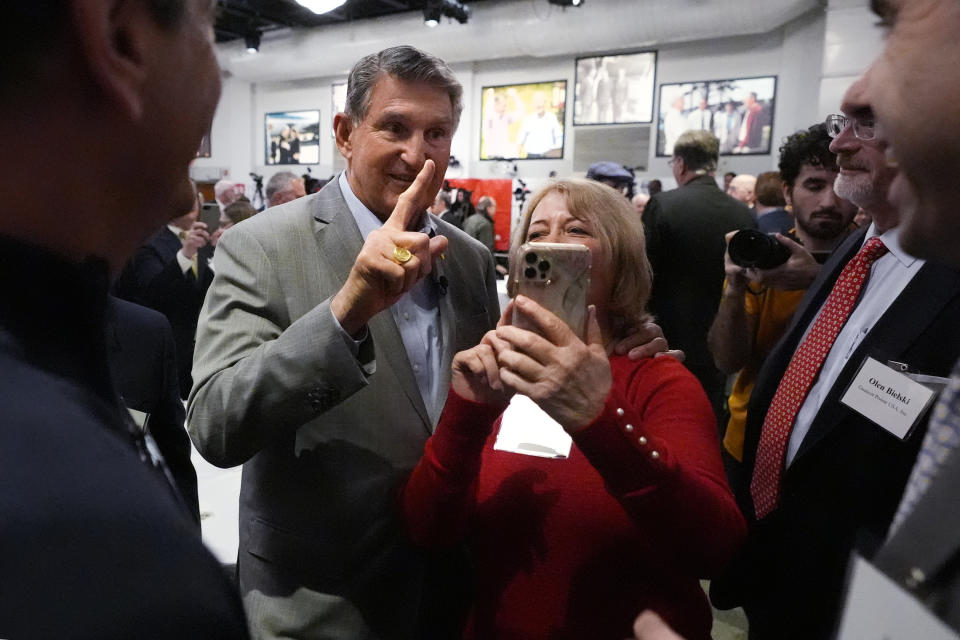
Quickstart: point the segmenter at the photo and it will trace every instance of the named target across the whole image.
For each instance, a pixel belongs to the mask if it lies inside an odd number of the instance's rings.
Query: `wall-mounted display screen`
[[[652,123],[656,67],[656,51],[577,58],[573,125],[623,124],[628,123]]]
[[[266,165],[319,164],[319,142],[318,138],[320,110],[304,110],[267,113],[265,117],[265,126],[266,142],[265,151]]]
[[[481,122],[480,160],[517,159],[558,159],[563,157],[564,129],[566,106],[566,80],[484,87],[481,96]]]
[[[671,156],[676,139],[685,131],[692,129],[711,130],[720,141],[720,155],[755,154],[770,154],[777,76],[758,77],[671,84],[661,84],[660,89],[657,156]]]

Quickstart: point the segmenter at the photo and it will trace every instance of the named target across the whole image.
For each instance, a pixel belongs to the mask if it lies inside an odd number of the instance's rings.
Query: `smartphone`
[[[590,286],[591,254],[587,247],[579,244],[537,242],[523,244],[516,254],[516,267],[513,271],[514,282],[511,289],[515,294],[521,294],[533,300],[556,315],[567,324],[581,340],[585,337],[587,309],[587,297]],[[512,320],[513,325],[532,331],[537,331],[525,317],[515,309]]]

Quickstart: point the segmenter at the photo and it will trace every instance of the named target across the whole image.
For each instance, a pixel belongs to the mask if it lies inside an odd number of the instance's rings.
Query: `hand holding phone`
[[[527,296],[563,320],[582,341],[585,337],[585,327],[587,307],[587,297],[590,286],[591,252],[586,246],[578,244],[537,242],[523,244],[519,249],[512,277],[511,289],[517,294]],[[532,331],[538,331],[521,313],[514,309],[512,325]]]

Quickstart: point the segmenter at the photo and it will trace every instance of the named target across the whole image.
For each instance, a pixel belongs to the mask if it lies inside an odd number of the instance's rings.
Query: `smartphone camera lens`
[[[537,277],[538,271],[533,267],[528,265],[524,271],[525,277],[529,279],[533,279]]]
[[[525,259],[527,263],[532,265],[533,264],[537,261],[537,256],[534,252],[530,252],[525,255]]]
[[[549,269],[550,265],[549,261],[545,260],[541,260],[538,265],[538,267],[542,273]]]

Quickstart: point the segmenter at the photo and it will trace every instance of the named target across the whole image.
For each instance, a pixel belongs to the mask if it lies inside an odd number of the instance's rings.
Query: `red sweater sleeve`
[[[475,507],[477,482],[483,449],[495,421],[502,412],[500,408],[463,399],[451,388],[436,431],[427,441],[423,455],[400,492],[400,504],[402,515],[408,534],[415,543],[424,546],[443,546],[455,544],[461,540]]]
[[[610,492],[644,530],[643,540],[650,545],[649,553],[667,554],[666,561],[702,578],[722,571],[746,536],[746,525],[729,488],[721,458],[715,418],[704,391],[692,374],[672,358],[662,357],[634,363],[624,358],[612,358],[614,383],[602,413],[589,425],[574,434],[575,443],[604,479]]]

